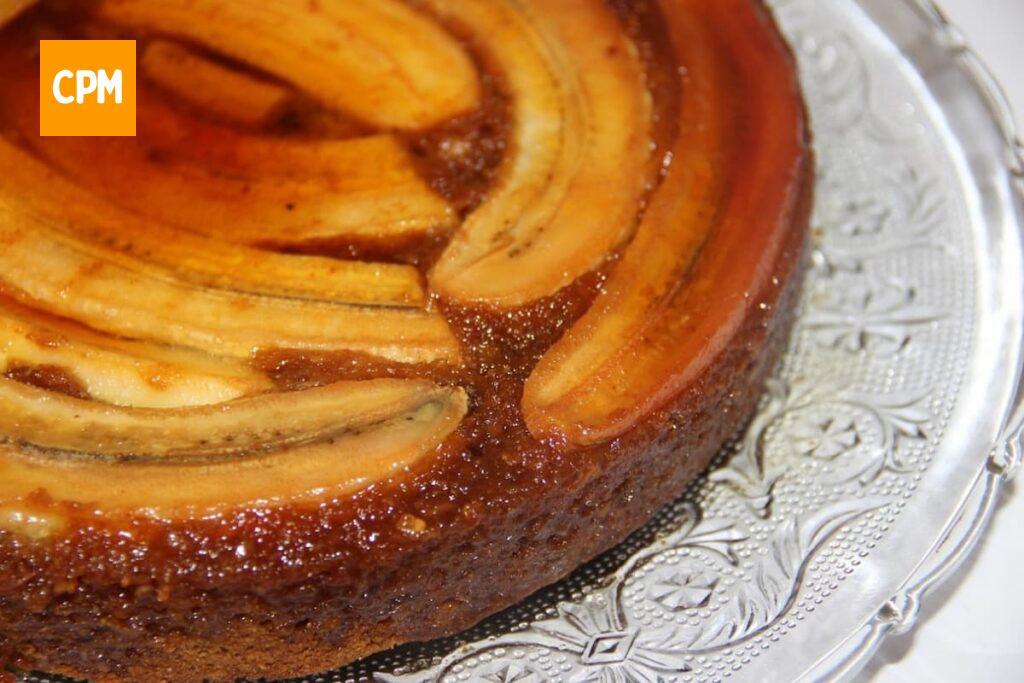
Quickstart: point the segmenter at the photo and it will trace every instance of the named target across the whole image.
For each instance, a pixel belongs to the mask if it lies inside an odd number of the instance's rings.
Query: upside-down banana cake
[[[292,676],[325,670],[398,644],[451,634],[523,598],[620,541],[684,488],[749,416],[786,342],[798,292],[813,180],[809,136],[793,59],[759,0],[21,0],[0,4],[0,598],[0,662],[102,681],[189,681]],[[41,137],[39,40],[129,39],[138,41],[137,137]]]

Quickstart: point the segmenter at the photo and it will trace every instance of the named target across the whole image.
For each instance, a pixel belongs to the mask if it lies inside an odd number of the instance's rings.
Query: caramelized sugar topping
[[[773,37],[747,38],[767,17],[741,0],[675,2],[522,0],[308,3],[202,0],[43,0],[0,31],[0,69],[7,81],[0,102],[0,356],[0,402],[10,406],[0,457],[3,499],[56,501],[126,515],[142,503],[115,484],[125,467],[152,493],[146,508],[155,516],[178,518],[266,499],[278,503],[386,495],[366,489],[399,473],[421,473],[398,487],[428,524],[472,512],[472,502],[575,468],[578,454],[625,436],[700,374],[749,309],[799,207],[807,176],[802,111],[787,52]],[[40,38],[132,38],[140,49],[137,138],[45,138],[38,135],[38,50]],[[47,480],[36,465],[49,458],[71,459],[79,469],[63,483]],[[207,483],[187,487],[201,460]],[[46,424],[71,419],[69,431]]]

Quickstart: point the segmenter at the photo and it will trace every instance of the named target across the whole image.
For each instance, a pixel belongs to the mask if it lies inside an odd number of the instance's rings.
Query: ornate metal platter
[[[626,543],[526,602],[451,640],[402,648],[312,680],[319,682],[536,681],[695,681],[844,678],[856,672],[887,634],[913,626],[922,597],[966,556],[985,527],[1000,489],[1020,462],[1022,413],[1019,394],[1024,286],[1020,228],[1024,214],[1024,161],[999,90],[953,30],[933,7],[914,0],[774,0],[778,16],[798,53],[817,138],[819,168],[814,265],[791,350],[750,428],[725,450],[714,469]]]

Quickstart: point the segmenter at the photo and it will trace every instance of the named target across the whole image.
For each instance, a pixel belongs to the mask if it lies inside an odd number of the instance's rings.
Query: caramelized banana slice
[[[413,170],[408,153],[400,141],[390,134],[369,135],[339,139],[259,134],[185,114],[155,97],[138,103],[138,137],[152,153],[173,162],[197,164],[222,174],[246,178],[308,179],[319,178],[339,183],[345,182],[368,185],[375,178],[380,186],[407,195],[422,191],[423,184]],[[367,168],[369,159],[375,168]]]
[[[293,2],[289,0],[101,0],[97,7],[98,16],[125,25],[187,38],[287,81],[329,106],[350,114],[380,128],[410,130],[428,127],[476,107],[481,92],[474,64],[456,40],[435,22],[398,0],[365,0],[358,2]]]
[[[20,406],[24,423],[3,425],[24,435],[29,444],[66,451],[57,457],[16,450],[11,444],[0,444],[0,499],[6,509],[14,509],[27,496],[41,491],[56,501],[94,505],[102,512],[145,510],[155,516],[174,518],[227,511],[240,505],[315,502],[347,494],[413,466],[430,455],[458,425],[468,409],[466,395],[461,389],[441,388],[424,382],[376,380],[336,384],[315,390],[241,400],[213,407],[165,411],[114,409],[96,413],[87,402],[68,399],[10,382],[0,382],[0,412],[7,416],[7,406]],[[109,439],[109,443],[80,435],[93,427]],[[36,431],[18,424],[35,425],[38,418],[41,427]],[[66,457],[67,451],[81,453],[79,458]]]
[[[45,450],[55,450],[114,460],[206,460],[268,453],[320,442],[409,413],[440,394],[427,382],[392,380],[343,382],[301,392],[273,393],[206,406],[171,409],[128,408],[72,398],[9,380],[0,379],[0,433],[9,439]]]
[[[10,302],[1,302],[0,307],[0,374],[18,367],[53,367],[69,373],[79,381],[92,399],[109,404],[150,408],[169,408],[213,404],[272,390],[273,386],[269,379],[245,364],[227,358],[215,358],[197,352],[117,339],[98,334],[70,322],[48,317]]]
[[[637,49],[627,38],[613,10],[602,0],[467,0],[460,2],[427,0],[437,13],[488,38],[487,48],[504,73],[514,102],[511,153],[498,186],[484,203],[467,218],[432,273],[431,284],[442,296],[462,302],[483,302],[503,306],[518,306],[551,294],[602,263],[633,232],[644,186],[648,179],[651,106]]]
[[[222,240],[262,246],[297,247],[321,241],[406,240],[449,231],[456,223],[456,213],[416,175],[405,151],[391,138],[376,138],[372,144],[357,143],[352,151],[330,156],[355,161],[355,150],[379,154],[335,170],[335,176],[280,177],[241,173],[230,174],[153,155],[131,138],[31,137],[28,141],[53,165],[69,175],[75,181],[138,215],[184,230],[202,233]],[[350,143],[337,141],[334,148]]]
[[[195,284],[264,295],[293,297],[327,302],[393,306],[422,307],[426,298],[419,273],[412,267],[378,263],[369,263],[270,253],[210,239],[143,220],[132,214],[118,209],[66,180],[33,156],[0,138],[0,203],[18,203],[55,229],[168,268]]]
[[[373,306],[352,306],[267,297],[203,287],[179,279],[174,273],[64,234],[15,198],[6,198],[0,206],[0,279],[13,296],[30,306],[82,322],[90,327],[123,337],[149,340],[206,351],[214,355],[248,358],[258,349],[340,350],[364,353],[388,360],[410,363],[458,361],[459,346],[443,317],[434,312]]]
[[[23,66],[6,76],[7,97],[0,97],[3,114],[13,121],[26,144],[46,161],[78,183],[123,208],[168,225],[234,242],[289,248],[320,242],[407,241],[450,232],[459,220],[454,210],[417,175],[407,150],[394,137],[382,135],[348,140],[301,140],[232,132],[229,127],[198,124],[165,106],[146,104],[139,106],[138,138],[42,137],[38,135],[38,74],[35,65]],[[166,131],[181,144],[174,149],[158,134],[149,145],[149,131]]]
[[[767,276],[801,222],[792,217],[807,207],[811,163],[801,100],[786,48],[757,24],[767,20],[751,3],[735,0],[678,0],[667,25],[679,60],[686,70],[680,103],[682,120],[670,171],[650,202],[637,235],[590,310],[541,360],[526,384],[523,406],[527,424],[535,436],[579,447],[615,438],[693,383],[736,334],[748,308],[773,305],[780,285]]]
[[[177,98],[221,120],[252,128],[262,127],[279,120],[289,105],[292,96],[286,88],[217,63],[182,45],[163,40],[154,40],[147,45],[142,56],[140,66],[150,80]]]

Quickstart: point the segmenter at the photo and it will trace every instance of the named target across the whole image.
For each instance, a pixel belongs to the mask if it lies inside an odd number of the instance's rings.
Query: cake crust
[[[524,387],[538,362],[599,299],[629,244],[555,293],[512,309],[442,296],[433,305],[454,332],[461,363],[408,363],[346,351],[323,352],[264,349],[250,363],[280,391],[293,392],[384,377],[466,387],[468,411],[460,426],[429,454],[394,475],[341,494],[281,505],[262,503],[185,516],[110,513],[95,505],[56,499],[40,488],[19,503],[38,518],[36,538],[17,520],[0,523],[0,661],[24,670],[42,670],[95,681],[229,681],[241,676],[276,679],[319,673],[403,643],[428,640],[457,633],[562,578],[627,537],[703,472],[727,440],[743,428],[786,347],[799,301],[813,191],[813,158],[792,57],[760,0],[724,0],[712,10],[697,0],[680,1],[709,33],[716,52],[728,56],[731,94],[729,173],[723,182],[723,215],[744,203],[746,178],[761,166],[772,135],[791,136],[794,152],[773,184],[779,205],[763,217],[746,207],[752,224],[731,229],[770,232],[764,251],[750,256],[739,323],[700,359],[669,359],[694,370],[662,385],[672,390],[627,425],[591,443],[560,427],[562,416],[546,417],[544,432],[531,431],[521,405]],[[667,118],[678,115],[671,33],[658,25],[658,5],[614,1],[627,35],[639,41],[654,109]],[[446,173],[430,160],[440,130],[410,140],[426,149],[422,177],[462,212],[469,212],[489,195],[481,187],[495,178],[467,177],[465,166]],[[509,124],[497,106],[451,123],[447,134],[464,138],[484,121],[495,135],[482,141],[485,174],[498,173],[495,146]],[[437,241],[394,240],[404,259],[425,271],[440,257]],[[788,106],[796,112],[785,131],[765,130],[758,118]],[[348,241],[343,251],[349,257],[364,258],[388,248],[387,242]],[[50,373],[61,381],[42,388],[29,369],[7,378],[58,393],[76,377]],[[664,154],[677,134],[678,119],[653,129],[656,150]],[[316,240],[286,250],[322,254],[339,246]],[[755,77],[778,89],[778,102],[753,95]],[[0,296],[22,300],[0,281]],[[501,83],[484,82],[481,97]]]

